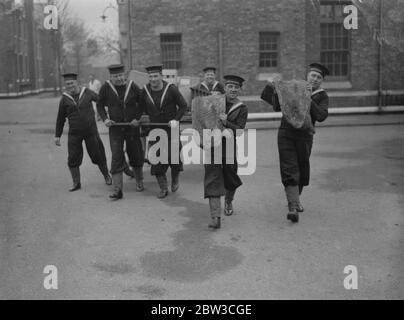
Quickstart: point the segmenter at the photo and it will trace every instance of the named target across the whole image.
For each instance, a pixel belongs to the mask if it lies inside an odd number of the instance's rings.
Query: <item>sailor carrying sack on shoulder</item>
[[[310,131],[314,130],[310,114],[311,98],[311,92],[307,88],[307,82],[302,80],[290,80],[292,81],[274,80],[274,86],[278,95],[279,102],[283,116],[284,116],[288,123],[297,129],[306,129]]]

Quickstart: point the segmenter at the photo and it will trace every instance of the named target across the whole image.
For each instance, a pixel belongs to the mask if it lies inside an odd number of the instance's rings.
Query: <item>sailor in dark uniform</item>
[[[310,175],[310,157],[312,149],[315,123],[324,121],[328,116],[328,109],[329,99],[327,94],[321,86],[325,76],[329,74],[328,68],[318,63],[314,63],[309,66],[309,71],[307,76],[308,88],[311,92],[311,96],[310,117],[314,128],[302,129],[295,129],[283,116],[278,135],[278,144],[280,160],[280,167],[282,182],[285,188],[289,211],[288,216],[288,220],[297,223],[299,219],[299,213],[304,212],[304,209],[300,202],[300,197],[304,187],[309,185]],[[278,97],[272,82],[265,87],[265,88],[260,98],[272,105],[275,111],[281,111]]]
[[[179,187],[179,176],[183,169],[183,165],[178,155],[178,159],[171,159],[171,139],[178,139],[178,150],[182,149],[179,137],[171,137],[171,129],[179,129],[180,121],[187,109],[187,104],[184,98],[178,89],[174,84],[170,84],[163,80],[162,75],[162,65],[154,65],[146,68],[149,76],[149,84],[145,85],[140,101],[143,112],[148,115],[151,122],[166,124],[161,126],[155,126],[151,129],[162,129],[167,133],[168,139],[168,146],[164,149],[168,151],[168,163],[162,163],[152,164],[151,169],[151,175],[156,176],[160,189],[158,197],[160,199],[168,197],[168,183],[166,173],[169,167],[171,167],[171,191],[176,192]]]
[[[216,68],[214,67],[205,67],[207,68],[203,69],[204,75],[204,80],[196,86],[192,88],[192,93],[198,95],[198,96],[202,95],[209,93],[213,93],[218,92],[216,93],[224,94],[225,93],[224,88],[222,84],[216,80]]]
[[[73,180],[73,187],[68,191],[72,192],[81,189],[80,171],[79,168],[82,163],[83,157],[83,141],[85,141],[87,151],[93,163],[97,165],[104,177],[106,184],[112,184],[106,161],[105,150],[99,135],[95,119],[95,114],[92,103],[98,100],[97,94],[90,90],[84,87],[80,87],[77,80],[77,74],[73,73],[67,73],[63,75],[67,92],[64,92],[59,104],[59,109],[57,117],[55,135],[55,145],[60,146],[60,141],[66,119],[67,118],[69,123],[68,144],[68,164]]]
[[[109,130],[110,145],[112,154],[111,170],[114,189],[113,194],[109,196],[111,200],[118,200],[123,198],[123,173],[127,165],[124,152],[124,145],[126,142],[126,152],[128,156],[130,165],[134,170],[136,182],[136,191],[141,193],[144,189],[143,182],[143,174],[144,154],[140,138],[139,121],[142,113],[138,103],[141,91],[137,85],[132,81],[127,81],[127,79],[123,65],[113,65],[108,67],[110,74],[110,79],[101,87],[97,109],[100,116]],[[128,126],[113,126],[117,123],[126,123],[131,124]],[[109,119],[108,117],[105,108],[108,108]]]
[[[229,158],[226,151],[226,138],[222,138],[222,163],[218,164],[214,163],[214,154],[212,154],[211,164],[205,164],[204,193],[205,198],[209,199],[210,212],[211,216],[211,221],[209,228],[218,230],[221,226],[221,197],[225,195],[225,215],[230,216],[234,213],[233,202],[236,190],[242,185],[241,179],[238,175],[238,167],[236,155],[236,130],[244,130],[247,122],[248,114],[247,106],[238,99],[244,80],[243,78],[233,75],[226,75],[225,80],[226,110],[226,114],[220,116],[220,120],[228,131],[234,138],[234,144],[233,146],[234,154]]]

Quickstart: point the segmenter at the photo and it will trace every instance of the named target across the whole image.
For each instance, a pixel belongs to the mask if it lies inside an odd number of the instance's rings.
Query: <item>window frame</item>
[[[346,75],[331,75],[326,78],[332,81],[343,81],[350,80],[351,72],[351,56],[352,44],[351,46],[352,38],[351,33],[347,30],[345,30],[343,25],[345,16],[342,12],[342,16],[336,16],[335,11],[335,7],[339,6],[343,7],[347,5],[351,5],[353,1],[322,0],[320,4],[320,62],[327,65],[322,59],[323,53],[325,54],[329,53],[333,54],[340,54],[347,53],[347,71]],[[328,33],[329,31],[328,27],[332,26],[330,25],[334,25],[334,34],[332,39],[333,43],[333,49],[322,49],[323,35],[323,27],[327,26],[326,32]],[[347,37],[347,49],[336,49],[336,36],[337,25],[341,26]],[[321,8],[328,5],[332,7],[332,17],[326,17],[322,16]],[[341,69],[341,63],[336,64],[335,57],[332,62],[333,66],[339,66]],[[339,37],[341,40],[342,44],[344,37]]]
[[[260,31],[258,35],[258,66],[260,70],[271,71],[278,71],[280,68],[280,42],[281,44],[280,37],[280,32],[276,31]],[[266,35],[273,36],[274,36],[276,41],[276,50],[271,49],[267,49],[263,50],[261,48],[262,42],[263,44],[262,37]],[[268,61],[268,59],[262,59],[261,54],[269,54],[267,53],[271,54],[275,53],[276,55],[276,66],[262,66],[261,63],[263,61]]]
[[[161,61],[164,67],[164,69],[173,69],[178,71],[182,69],[183,61],[183,55],[182,51],[183,48],[182,33],[161,33],[160,36],[160,43]],[[179,46],[179,50],[173,50],[170,52],[179,52],[179,56],[174,58],[166,58],[166,53],[171,51],[167,50],[165,46]],[[168,41],[163,38],[168,37],[176,37],[174,36],[179,36],[179,40],[173,41],[174,40]],[[176,67],[177,68],[173,68],[171,67],[171,63],[175,63]]]

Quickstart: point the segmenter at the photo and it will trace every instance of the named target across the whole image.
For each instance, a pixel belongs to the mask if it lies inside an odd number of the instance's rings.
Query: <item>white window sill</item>
[[[274,71],[272,72],[266,72],[258,73],[256,79],[258,81],[266,81],[270,78],[274,77],[274,76],[279,74],[279,72]]]
[[[350,81],[327,81],[327,80],[323,82],[322,87],[325,89],[341,89],[339,90],[346,89],[352,89],[352,85]]]

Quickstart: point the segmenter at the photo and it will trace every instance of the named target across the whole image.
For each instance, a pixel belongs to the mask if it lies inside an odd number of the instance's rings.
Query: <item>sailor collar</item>
[[[228,113],[226,114],[228,115],[240,108],[243,104],[244,106],[243,102],[240,101],[238,102],[232,106]]]
[[[66,92],[64,92],[63,95],[70,99],[76,106],[77,104],[75,100],[71,95]],[[81,90],[81,92],[80,92],[78,101],[80,101],[84,93],[86,88],[84,87],[82,87]]]
[[[124,98],[124,102],[125,102],[127,98],[131,87],[133,82],[131,79],[128,84],[127,85],[127,86]],[[110,80],[105,81],[107,82],[107,83],[111,88],[114,92],[119,99],[119,95],[115,87],[111,82]]]
[[[166,95],[169,88],[172,84],[171,83],[167,83],[166,87],[164,89],[163,95],[162,95],[159,108],[161,109],[164,100]],[[147,86],[146,84],[144,87],[145,91],[147,94],[151,102],[155,105],[155,103]]]
[[[215,81],[212,87],[212,91],[215,90],[215,89],[219,83],[218,81]],[[209,92],[210,90],[207,84],[203,81],[202,83],[201,81],[201,85],[205,87]]]
[[[318,89],[312,92],[311,96],[313,96],[318,93],[326,91],[325,90],[321,88],[319,89]]]

